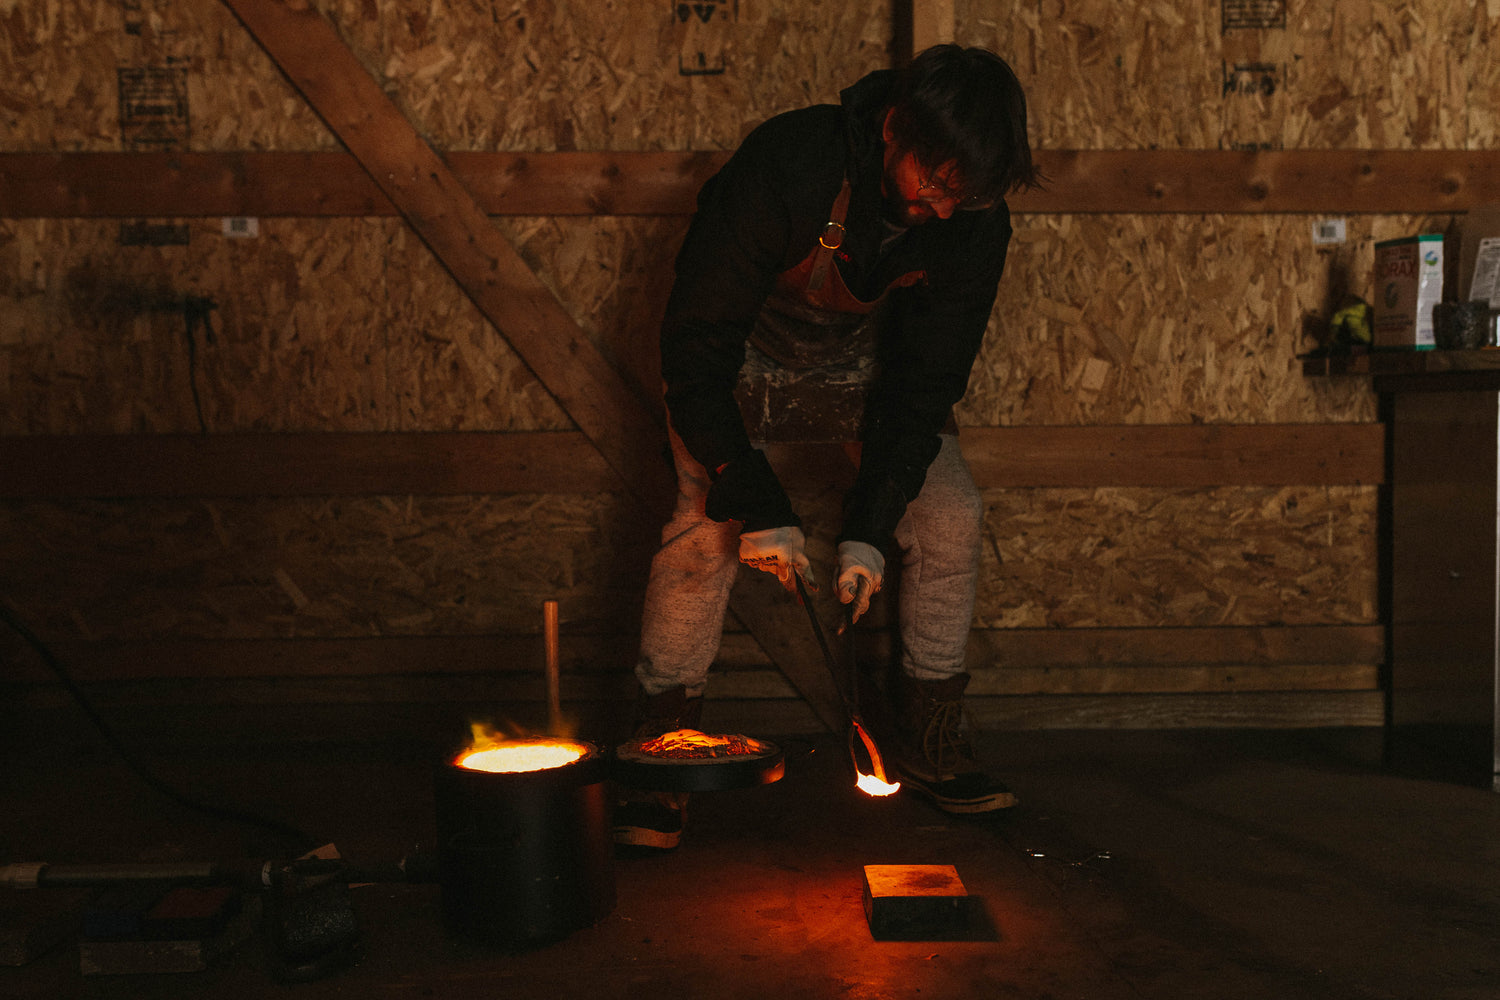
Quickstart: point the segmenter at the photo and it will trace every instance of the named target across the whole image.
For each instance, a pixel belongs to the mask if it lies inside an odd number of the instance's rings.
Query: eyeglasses
[[[917,192],[917,200],[931,205],[949,201],[954,202],[958,210],[967,211],[985,210],[993,207],[993,201],[976,196],[965,197],[940,184],[934,183],[931,169],[923,173],[924,169],[913,153],[912,161],[917,170],[917,177],[919,184]]]

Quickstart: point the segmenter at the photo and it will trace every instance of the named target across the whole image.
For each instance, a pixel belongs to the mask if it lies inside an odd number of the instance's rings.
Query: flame
[[[857,772],[857,779],[856,784],[859,789],[872,796],[881,797],[892,795],[900,789],[900,783],[887,783],[872,775]]]
[[[497,773],[507,773],[540,770],[564,766],[584,756],[589,751],[585,745],[566,740],[531,740],[496,743],[465,751],[456,758],[454,764],[468,769]]]

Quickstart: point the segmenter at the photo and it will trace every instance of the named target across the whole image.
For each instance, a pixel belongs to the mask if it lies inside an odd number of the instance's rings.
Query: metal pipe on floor
[[[86,887],[133,882],[216,882],[222,880],[224,873],[216,863],[209,862],[54,864],[29,862],[0,866],[0,886],[17,889],[34,888]]]

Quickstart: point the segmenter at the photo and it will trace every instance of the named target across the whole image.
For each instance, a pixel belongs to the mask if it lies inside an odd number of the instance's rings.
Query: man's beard
[[[920,201],[908,201],[885,198],[883,211],[886,221],[901,228],[907,228],[921,224],[937,217],[935,212],[927,203]]]

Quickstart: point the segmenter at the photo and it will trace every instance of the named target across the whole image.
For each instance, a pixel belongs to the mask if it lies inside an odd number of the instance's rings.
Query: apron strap
[[[815,291],[821,288],[827,276],[828,269],[832,264],[833,252],[842,245],[845,233],[844,221],[846,217],[851,194],[850,184],[846,174],[830,213],[830,218],[823,232],[819,237],[819,246],[815,254],[807,285],[807,289]]]

